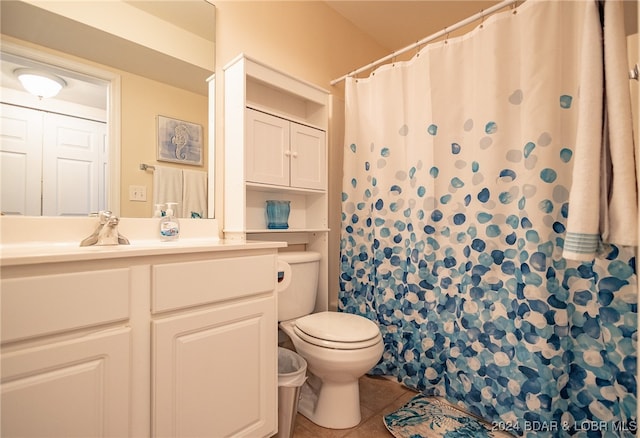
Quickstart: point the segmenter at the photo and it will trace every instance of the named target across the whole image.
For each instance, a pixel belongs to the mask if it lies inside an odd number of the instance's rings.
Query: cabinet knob
[[[291,156],[294,158],[297,158],[298,157],[298,153],[297,152],[293,152],[292,154],[291,152]]]
[[[286,150],[284,153],[285,156],[289,157],[291,156],[291,152],[290,150]]]

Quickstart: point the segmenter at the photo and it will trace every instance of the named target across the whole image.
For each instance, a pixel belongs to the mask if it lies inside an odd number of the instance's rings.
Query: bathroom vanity
[[[78,247],[78,242],[52,241],[30,224],[27,242],[10,218],[2,218],[1,307],[2,436],[270,436],[277,432],[277,380],[276,249],[285,245],[277,242],[222,241],[209,237],[182,238],[174,242],[130,238],[132,245]],[[74,224],[75,233],[93,226],[84,217]],[[215,236],[215,221],[196,227],[211,227],[210,233],[193,235]],[[121,229],[124,236],[133,231],[124,220]],[[190,228],[181,219],[184,236]],[[6,244],[7,235],[16,240]]]

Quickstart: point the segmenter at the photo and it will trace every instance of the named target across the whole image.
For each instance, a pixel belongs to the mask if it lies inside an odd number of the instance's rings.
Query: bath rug
[[[514,436],[501,430],[492,430],[492,425],[479,418],[456,407],[440,397],[430,396],[419,394],[398,410],[384,417],[385,426],[394,437],[399,438],[511,438]]]

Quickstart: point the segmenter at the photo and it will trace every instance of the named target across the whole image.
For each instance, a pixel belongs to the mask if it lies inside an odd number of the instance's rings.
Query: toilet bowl
[[[298,411],[313,422],[323,427],[334,429],[354,428],[361,420],[359,392],[359,379],[379,361],[383,351],[383,342],[378,328],[375,323],[361,316],[336,312],[320,312],[303,317],[297,320],[280,322],[280,327],[291,339],[296,350],[307,362],[310,375],[302,388]]]
[[[278,257],[278,317],[280,329],[290,338],[297,353],[307,361],[309,376],[302,388],[298,411],[313,422],[323,427],[333,429],[344,429],[356,426],[361,420],[359,397],[359,378],[376,365],[383,353],[383,342],[378,326],[372,321],[362,316],[339,312],[323,312],[313,313],[316,301],[320,253],[300,251],[280,253]]]

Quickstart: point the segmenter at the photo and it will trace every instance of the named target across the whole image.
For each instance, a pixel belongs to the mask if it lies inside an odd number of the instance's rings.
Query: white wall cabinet
[[[3,266],[0,292],[2,317],[1,386],[1,436],[39,437],[138,436],[175,437],[267,437],[277,433],[277,320],[276,297],[276,244],[260,245],[264,248],[248,250],[180,252],[176,254],[11,266]]]
[[[246,112],[246,178],[249,182],[280,185],[280,186],[322,190],[326,190],[326,135],[324,131],[297,123],[259,111],[248,108]]]
[[[244,55],[240,55],[224,67],[224,130],[225,141],[224,232],[227,239],[242,239],[282,241],[321,253],[319,286],[315,311],[328,309],[328,201],[327,178],[328,149],[327,140],[329,101],[328,91],[261,63]],[[290,200],[289,229],[267,229],[266,200]]]

